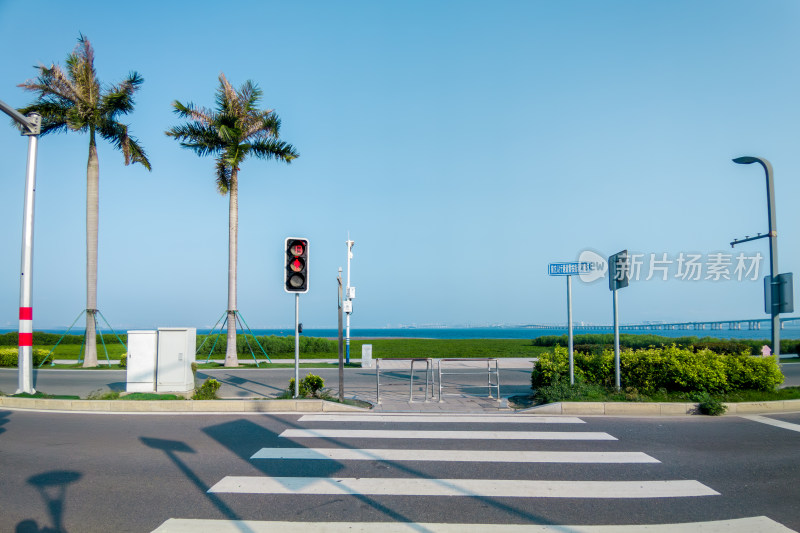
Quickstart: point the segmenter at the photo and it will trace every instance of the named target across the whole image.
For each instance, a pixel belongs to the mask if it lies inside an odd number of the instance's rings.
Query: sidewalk
[[[46,409],[76,411],[139,412],[268,412],[351,411],[390,413],[524,413],[550,415],[665,416],[682,416],[696,414],[697,405],[688,403],[612,403],[568,402],[514,410],[509,404],[508,397],[530,394],[530,373],[535,359],[497,359],[500,372],[500,400],[494,388],[489,398],[486,367],[476,361],[472,365],[475,372],[471,376],[457,375],[454,383],[446,379],[439,399],[438,368],[435,363],[426,396],[424,371],[416,370],[412,388],[409,378],[409,363],[385,359],[381,361],[380,403],[377,399],[376,372],[374,368],[344,368],[345,397],[368,402],[373,409],[365,409],[319,400],[272,400],[286,390],[290,378],[294,378],[294,368],[274,368],[268,364],[242,366],[234,368],[199,369],[196,376],[198,383],[212,377],[221,383],[218,394],[222,400],[210,401],[60,400],[26,399],[0,396],[0,408]],[[75,395],[85,398],[92,392],[126,391],[126,371],[117,369],[89,370],[58,370],[45,367],[34,372],[36,389],[54,395]],[[800,411],[800,400],[728,404],[728,415]],[[300,368],[300,378],[311,373],[322,376],[331,397],[338,397],[338,359],[300,359],[303,363],[314,362],[326,365],[321,368]],[[0,369],[0,390],[9,393],[17,388],[17,369]],[[787,372],[791,368],[785,368],[787,384],[798,382],[797,372]],[[800,364],[788,365],[781,366],[800,369]],[[290,363],[294,360],[281,359],[274,362]],[[455,371],[459,365],[456,361],[450,368]]]

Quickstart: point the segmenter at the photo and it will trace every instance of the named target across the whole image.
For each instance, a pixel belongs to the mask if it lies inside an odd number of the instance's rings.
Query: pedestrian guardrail
[[[425,392],[424,401],[428,402],[428,393],[430,387],[432,399],[433,395],[433,387],[429,386],[432,375],[433,368],[431,359],[427,358],[391,358],[387,361],[396,362],[410,362],[409,402],[413,402],[413,393],[415,364],[420,363],[424,363],[426,367],[425,370]],[[376,389],[377,403],[381,404],[381,383],[380,379],[382,358],[375,359],[376,367]],[[397,371],[397,368],[392,369]]]
[[[488,388],[488,397],[493,399],[492,390],[496,387],[496,399],[500,401],[500,385],[498,359],[494,358],[446,358],[448,359],[438,359],[439,402],[443,402],[443,388],[444,386],[443,375],[474,375],[481,374],[485,371],[487,373],[487,385],[481,385],[473,386],[462,383],[458,384],[461,389]],[[467,366],[463,364],[472,362],[486,362],[486,367],[484,371],[482,364],[480,368]],[[462,365],[452,365],[457,362]]]

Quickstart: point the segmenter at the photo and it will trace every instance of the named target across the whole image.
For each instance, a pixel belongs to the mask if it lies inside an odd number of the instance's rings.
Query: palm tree
[[[182,104],[176,100],[173,104],[175,114],[189,121],[166,131],[167,135],[179,141],[182,147],[192,150],[199,156],[213,155],[216,159],[216,183],[219,193],[229,195],[229,238],[227,336],[227,345],[224,367],[238,367],[236,346],[238,215],[238,175],[241,163],[250,155],[262,159],[275,159],[289,163],[299,155],[291,145],[279,140],[280,120],[273,110],[259,110],[258,105],[263,93],[252,81],[246,81],[239,90],[234,89],[224,75],[220,73],[215,110],[196,107],[191,103]]]
[[[89,134],[89,153],[87,169],[87,206],[86,211],[87,267],[86,343],[84,367],[97,367],[96,333],[99,188],[99,166],[96,143],[96,134],[123,152],[125,164],[139,163],[151,171],[151,166],[141,146],[128,132],[128,126],[118,121],[119,117],[133,111],[134,103],[133,96],[143,82],[143,78],[136,72],[131,72],[126,79],[117,85],[102,87],[93,65],[94,51],[88,39],[80,34],[75,50],[66,58],[66,72],[58,65],[52,64],[49,68],[43,65],[38,66],[39,76],[18,86],[24,89],[38,94],[37,100],[27,107],[19,110],[22,114],[37,113],[42,116],[41,135],[57,132],[75,131]]]

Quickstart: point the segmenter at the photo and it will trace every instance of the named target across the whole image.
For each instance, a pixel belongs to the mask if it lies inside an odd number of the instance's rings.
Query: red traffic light
[[[285,284],[284,288],[287,292],[304,293],[308,291],[308,272],[309,244],[307,239],[291,238],[287,238],[285,242],[285,275],[284,280]]]

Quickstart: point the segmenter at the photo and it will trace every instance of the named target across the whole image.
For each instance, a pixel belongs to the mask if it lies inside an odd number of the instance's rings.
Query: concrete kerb
[[[258,400],[95,400],[20,398],[0,395],[0,408],[85,412],[176,413],[242,413],[265,412],[370,412],[370,409],[318,399]],[[560,402],[513,411],[522,414],[631,416],[682,416],[699,414],[698,403],[592,402]],[[800,400],[785,400],[783,401],[726,403],[726,415],[763,414],[790,412],[800,412]],[[437,404],[437,412],[457,412],[461,410],[455,405]],[[510,410],[494,407],[490,411],[494,412]],[[388,413],[391,409],[377,409]]]
[[[695,403],[603,402],[563,402],[532,407],[516,411],[532,414],[574,415],[643,416],[682,416],[699,414],[699,404]],[[783,400],[779,401],[723,403],[727,407],[725,415],[757,414],[773,414],[787,412],[800,412],[800,400]]]
[[[0,408],[86,412],[126,412],[137,413],[152,412],[161,413],[165,412],[184,413],[291,412],[366,412],[370,410],[364,408],[317,399],[283,400],[112,400],[81,400],[59,399],[21,398],[0,396]]]

